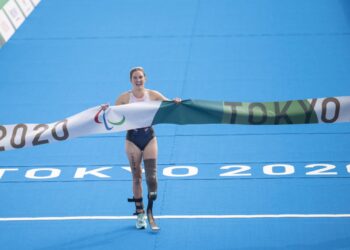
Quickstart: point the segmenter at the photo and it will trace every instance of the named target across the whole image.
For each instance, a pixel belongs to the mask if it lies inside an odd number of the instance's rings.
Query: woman
[[[152,205],[157,196],[157,160],[158,146],[154,131],[152,127],[148,127],[139,129],[129,130],[127,133],[125,145],[127,155],[131,168],[133,183],[133,198],[127,200],[130,202],[135,202],[136,212],[133,214],[137,216],[136,228],[141,229],[147,228],[146,217],[143,203],[142,192],[142,172],[141,163],[143,158],[146,180],[148,191],[148,205],[147,210],[148,218],[153,229],[159,229],[153,222],[152,209]],[[131,69],[130,74],[130,79],[132,86],[131,90],[120,95],[116,101],[115,105],[122,105],[136,102],[153,101],[164,101],[169,100],[157,91],[151,90],[145,88],[146,76],[144,69],[141,67],[136,67]],[[177,103],[182,101],[178,98],[173,100]]]

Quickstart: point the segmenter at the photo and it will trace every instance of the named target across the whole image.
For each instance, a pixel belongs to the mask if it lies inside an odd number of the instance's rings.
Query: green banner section
[[[153,120],[152,124],[157,124],[166,123],[183,125],[184,124],[204,124],[219,123],[223,123],[223,102],[208,101],[200,100],[185,100],[178,104],[171,101],[166,101],[162,103],[160,107]]]
[[[257,125],[272,125],[295,124],[299,124],[318,123],[317,116],[313,108],[307,100],[299,100],[297,101],[275,102],[236,102],[225,102],[224,105],[225,109],[223,114],[225,118],[223,123],[234,124]]]
[[[163,102],[153,121],[153,124],[169,123],[174,124],[231,124],[254,125],[272,125],[295,124],[302,124],[319,123],[318,117],[314,108],[319,99],[312,99],[311,101],[305,100],[274,102],[224,102],[197,100],[185,100],[178,104],[171,102]],[[325,106],[321,112],[327,112],[327,106]]]

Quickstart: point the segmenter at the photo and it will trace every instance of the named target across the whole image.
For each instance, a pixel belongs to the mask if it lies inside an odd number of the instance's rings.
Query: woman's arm
[[[164,96],[159,92],[154,90],[150,90],[150,96],[151,100],[160,101],[170,101],[170,99]],[[182,99],[177,97],[172,100],[173,101],[176,103],[180,103]]]

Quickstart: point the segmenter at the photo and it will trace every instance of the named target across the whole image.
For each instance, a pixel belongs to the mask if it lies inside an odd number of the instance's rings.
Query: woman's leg
[[[127,140],[126,141],[125,146],[127,155],[129,160],[131,171],[132,172],[133,186],[132,186],[134,198],[137,199],[141,199],[142,197],[142,170],[141,166],[142,156],[142,151],[133,143]],[[144,204],[141,202],[135,202],[136,206],[140,206]],[[143,209],[137,209],[136,212],[140,213],[144,212]]]
[[[144,151],[144,159],[145,173],[148,190],[147,218],[153,231],[157,231],[160,229],[155,222],[153,215],[153,202],[156,200],[157,196],[158,181],[157,180],[157,155],[158,151],[157,140],[156,138],[153,138],[146,147]]]

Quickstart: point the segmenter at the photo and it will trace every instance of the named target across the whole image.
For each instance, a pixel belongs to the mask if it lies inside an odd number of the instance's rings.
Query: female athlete
[[[153,218],[152,211],[153,202],[157,196],[157,158],[158,148],[156,136],[152,127],[146,127],[127,131],[125,146],[127,155],[131,168],[133,183],[133,198],[127,200],[130,202],[135,202],[136,212],[133,214],[137,216],[136,228],[141,229],[147,228],[146,216],[144,208],[142,193],[142,172],[141,163],[143,159],[145,174],[148,191],[148,196],[147,217],[153,230],[158,230]],[[120,95],[117,99],[115,105],[122,105],[136,102],[155,101],[168,101],[169,99],[165,97],[159,92],[145,88],[146,76],[144,69],[141,67],[136,67],[131,69],[130,74],[130,79],[132,86],[131,90]],[[181,102],[181,99],[177,98],[173,100],[176,103]]]

